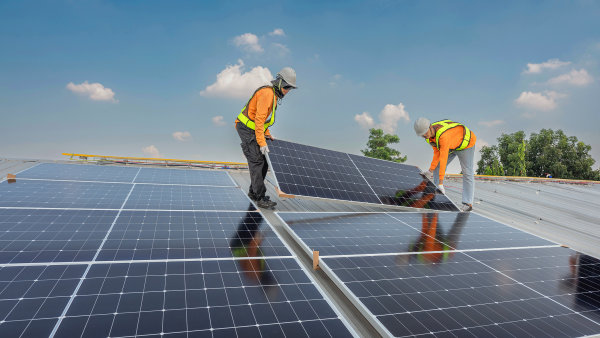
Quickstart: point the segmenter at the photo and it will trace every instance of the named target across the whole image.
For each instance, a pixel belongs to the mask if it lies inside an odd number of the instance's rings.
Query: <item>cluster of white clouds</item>
[[[536,92],[532,91],[523,91],[515,101],[515,104],[529,110],[521,115],[526,118],[531,118],[535,116],[535,111],[542,111],[546,112],[556,109],[559,104],[559,100],[568,96],[565,92],[569,86],[584,87],[590,84],[594,81],[593,77],[584,68],[578,69],[573,68],[569,71],[559,75],[550,77],[547,81],[540,83],[543,85],[551,88],[554,90],[545,90]],[[521,73],[529,75],[534,74],[540,75],[546,73],[555,72],[571,65],[571,61],[562,61],[558,59],[551,59],[541,63],[528,63],[527,68]]]
[[[187,131],[177,131],[172,134],[173,139],[174,139],[178,141],[185,142],[191,140],[191,133]]]
[[[200,95],[208,97],[241,98],[245,98],[252,94],[252,91],[261,86],[269,83],[273,78],[269,68],[259,66],[252,68],[249,72],[244,72],[244,64],[243,60],[239,59],[237,64],[233,65],[227,65],[225,69],[216,75],[216,82],[208,86],[200,92]]]
[[[402,119],[406,123],[410,121],[408,112],[406,112],[405,107],[401,102],[398,105],[388,104],[384,106],[378,117],[380,122],[376,124],[374,119],[369,112],[364,112],[361,114],[356,114],[353,119],[362,127],[367,129],[374,128],[382,129],[385,133],[392,134],[396,132],[399,123]]]
[[[66,87],[68,89],[73,92],[77,94],[86,96],[92,100],[97,101],[108,101],[116,103],[119,101],[114,98],[115,94],[111,88],[105,88],[102,84],[98,83],[88,83],[88,81],[84,81],[83,83],[79,84],[74,84],[73,82],[69,82]]]
[[[262,44],[271,44],[274,48],[277,51],[281,54],[285,54],[289,53],[289,48],[283,44],[279,42],[270,42],[271,38],[279,38],[287,36],[282,28],[276,28],[265,36],[260,37],[255,34],[249,32],[240,35],[233,38],[233,44],[244,51],[250,53],[263,53],[265,49]]]
[[[149,146],[142,148],[142,152],[146,155],[152,158],[161,158],[159,150],[153,145],[149,145]]]

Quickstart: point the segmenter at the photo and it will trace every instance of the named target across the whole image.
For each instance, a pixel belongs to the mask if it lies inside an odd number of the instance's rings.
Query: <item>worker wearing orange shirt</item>
[[[429,170],[421,174],[429,179],[433,179],[439,191],[445,194],[445,190],[443,184],[447,164],[451,162],[455,157],[459,158],[463,176],[463,182],[462,205],[459,211],[466,212],[471,211],[474,197],[474,160],[476,137],[474,133],[462,124],[448,120],[443,120],[431,123],[428,119],[420,117],[415,123],[414,127],[416,134],[425,138],[428,143],[433,147],[434,155]]]
[[[255,201],[258,207],[272,209],[277,204],[266,195],[266,188],[264,182],[268,169],[268,165],[266,157],[269,151],[265,138],[274,139],[268,128],[274,124],[277,107],[279,102],[291,89],[296,88],[296,73],[291,67],[284,67],[277,75],[275,80],[271,81],[271,85],[259,87],[253,94],[236,119],[235,126],[241,140],[241,147],[246,158],[247,158],[251,181],[248,196]]]

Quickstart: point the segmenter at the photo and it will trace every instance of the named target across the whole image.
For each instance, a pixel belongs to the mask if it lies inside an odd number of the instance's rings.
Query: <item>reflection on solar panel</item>
[[[579,336],[600,333],[600,260],[580,254],[545,240],[475,214],[465,213],[309,213],[278,212],[279,217],[286,222],[287,230],[307,252],[318,250],[320,254],[319,265],[357,306],[362,309],[383,335],[403,336],[416,335],[453,336]]]
[[[266,256],[287,256],[291,253],[266,223],[261,214],[256,212],[198,212],[158,211],[122,211],[97,258],[101,261],[127,260],[176,259],[215,258],[234,257],[246,252],[250,244],[260,238],[260,250],[254,254]]]
[[[305,246],[305,251],[319,250],[321,255],[348,255],[411,252],[423,250],[426,246],[430,250],[464,250],[534,246],[555,246],[554,243],[472,213],[414,213],[410,212],[388,213],[324,213],[278,212],[278,214]]]
[[[358,156],[280,140],[269,141],[269,160],[280,190],[285,193],[300,196],[323,198],[420,208],[453,211],[458,211],[455,205],[444,195],[435,192],[436,187],[429,181],[420,177],[418,167],[403,164]]]
[[[226,172],[195,176],[179,170],[147,171],[143,169],[117,168],[76,165],[39,165],[29,174],[20,172],[15,183],[0,182],[0,337],[72,337],[105,336],[118,337],[139,335],[170,336],[304,336],[345,337],[355,335],[312,279],[243,192],[236,186]]]

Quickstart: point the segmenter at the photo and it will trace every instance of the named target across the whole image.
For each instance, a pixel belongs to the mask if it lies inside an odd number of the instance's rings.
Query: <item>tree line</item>
[[[528,140],[523,130],[510,134],[502,134],[497,140],[499,144],[491,146],[483,146],[480,151],[481,158],[478,162],[477,174],[504,176],[515,176],[548,177],[571,179],[600,180],[600,171],[592,168],[595,162],[589,153],[592,147],[580,141],[574,136],[568,136],[561,130],[543,129],[538,133],[532,133]]]

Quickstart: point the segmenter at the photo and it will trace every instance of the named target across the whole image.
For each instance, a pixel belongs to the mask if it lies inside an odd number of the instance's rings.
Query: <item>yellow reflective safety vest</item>
[[[264,88],[272,88],[274,96],[273,97],[273,102],[271,116],[269,120],[264,123],[264,131],[266,131],[269,127],[275,123],[275,115],[277,107],[277,95],[275,94],[275,90],[272,86],[263,86],[258,88],[253,94],[241,111],[237,118],[238,120],[249,128],[255,131],[255,122],[249,118],[248,113],[248,106],[253,97],[255,96],[258,91]]]
[[[446,119],[446,120],[437,121],[431,124],[433,126],[438,125],[442,126],[436,131],[435,138],[435,145],[426,138],[426,142],[435,147],[439,150],[440,148],[439,144],[439,140],[442,134],[448,130],[460,126],[462,126],[464,129],[463,139],[459,147],[455,149],[450,149],[450,151],[459,151],[467,148],[470,142],[471,138],[471,131],[463,124]]]

